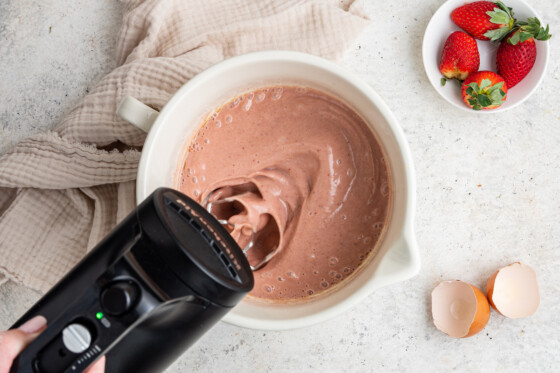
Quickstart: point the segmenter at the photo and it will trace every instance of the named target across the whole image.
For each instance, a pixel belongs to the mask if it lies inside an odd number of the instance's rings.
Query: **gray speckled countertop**
[[[418,185],[416,229],[423,265],[420,275],[411,280],[378,290],[358,306],[328,322],[300,330],[281,332],[254,331],[220,323],[179,359],[168,372],[292,372],[296,371],[351,372],[557,372],[560,368],[560,219],[560,98],[560,39],[557,34],[550,40],[551,58],[546,79],[532,97],[521,106],[497,115],[481,116],[460,111],[443,100],[429,84],[421,63],[421,43],[425,27],[442,0],[426,0],[409,7],[397,2],[371,0],[366,4],[374,21],[341,63],[366,81],[384,98],[405,131],[414,156]],[[16,140],[52,127],[103,75],[114,67],[113,53],[116,33],[120,26],[121,4],[111,0],[58,2],[8,0],[0,2],[0,153],[5,152]],[[430,311],[430,292],[440,280],[457,278],[484,288],[486,280],[494,270],[513,261],[522,261],[536,269],[541,291],[541,306],[533,317],[514,320],[506,319],[493,311],[488,326],[479,335],[463,340],[451,339],[434,328]],[[40,297],[38,293],[12,283],[0,285],[0,328],[6,328]],[[550,26],[554,35],[560,29],[560,2],[552,0],[532,2]]]

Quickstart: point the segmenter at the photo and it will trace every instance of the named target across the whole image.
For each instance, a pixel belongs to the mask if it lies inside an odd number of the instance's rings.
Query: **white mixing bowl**
[[[119,107],[119,115],[141,128],[149,132],[144,145],[137,178],[137,203],[141,202],[155,189],[162,186],[173,187],[177,168],[184,147],[196,133],[203,119],[211,111],[237,94],[260,87],[278,84],[296,84],[318,89],[340,99],[364,118],[382,144],[391,170],[393,190],[392,210],[383,239],[379,244],[378,254],[357,273],[354,278],[342,283],[337,290],[311,301],[292,304],[265,304],[244,300],[224,318],[226,322],[244,327],[268,330],[282,330],[302,327],[324,321],[352,307],[379,287],[405,280],[417,274],[420,268],[419,254],[413,230],[415,207],[415,179],[412,159],[409,148],[402,131],[390,110],[371,87],[336,64],[317,57],[302,53],[282,51],[252,53],[232,58],[219,63],[196,76],[179,89],[159,113],[130,97],[125,98]]]

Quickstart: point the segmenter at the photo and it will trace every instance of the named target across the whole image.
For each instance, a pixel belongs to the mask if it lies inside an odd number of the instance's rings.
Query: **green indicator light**
[[[104,316],[102,312],[97,312],[96,314],[96,318],[99,320],[101,320],[103,317]]]

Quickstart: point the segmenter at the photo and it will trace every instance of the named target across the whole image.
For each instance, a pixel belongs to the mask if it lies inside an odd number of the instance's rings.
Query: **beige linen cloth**
[[[117,44],[117,68],[101,80],[94,90],[51,132],[34,136],[21,142],[10,152],[0,158],[0,281],[9,279],[41,291],[48,290],[114,227],[135,205],[135,179],[145,133],[115,116],[116,106],[125,95],[131,95],[159,110],[178,88],[202,70],[229,57],[259,50],[296,50],[321,56],[328,59],[338,59],[368,23],[359,5],[352,0],[138,0],[124,2],[124,17]]]

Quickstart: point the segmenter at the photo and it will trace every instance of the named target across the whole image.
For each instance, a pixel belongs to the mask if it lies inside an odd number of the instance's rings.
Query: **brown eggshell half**
[[[504,316],[511,318],[520,318],[529,316],[535,313],[539,306],[540,302],[540,298],[538,284],[535,271],[530,267],[521,263],[516,262],[495,272],[490,278],[487,283],[487,295],[490,303],[494,309]]]
[[[457,280],[440,282],[432,292],[432,313],[435,327],[452,337],[457,338],[469,337],[481,331],[486,325],[490,316],[490,308],[486,296],[476,287],[470,284]]]

